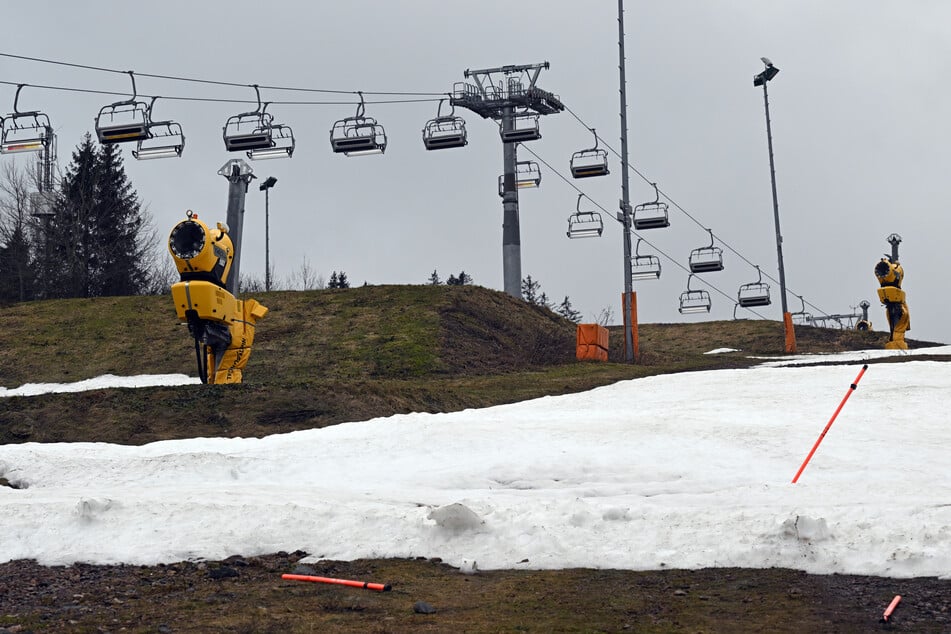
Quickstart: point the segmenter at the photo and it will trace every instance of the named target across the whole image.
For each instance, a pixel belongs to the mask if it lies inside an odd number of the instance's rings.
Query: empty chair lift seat
[[[608,330],[599,324],[578,324],[576,332],[576,356],[577,360],[590,360],[606,362],[608,359]]]

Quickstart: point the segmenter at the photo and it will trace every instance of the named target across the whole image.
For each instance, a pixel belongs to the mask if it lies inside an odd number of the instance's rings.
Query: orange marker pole
[[[373,590],[382,592],[391,590],[390,584],[383,584],[341,579],[329,578],[316,576],[293,574],[282,574],[282,578],[288,580],[304,581],[333,584]]]
[[[838,415],[846,402],[851,395],[856,389],[857,385],[867,369],[869,365],[865,364],[860,371],[855,380],[850,386],[849,390],[845,395],[829,421],[791,482],[796,483],[805,468]]]
[[[882,619],[883,622],[888,622],[889,618],[894,611],[897,607],[902,598],[900,595],[896,595],[891,602],[884,612]]]

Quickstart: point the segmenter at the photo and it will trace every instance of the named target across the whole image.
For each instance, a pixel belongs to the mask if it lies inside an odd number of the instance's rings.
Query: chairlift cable
[[[97,71],[124,74],[129,71],[33,57],[0,52],[0,57],[5,57]],[[146,73],[135,71],[138,76],[151,78],[236,87],[248,87],[247,83],[232,82],[167,75]],[[293,87],[260,85],[260,88],[271,90],[311,92],[339,94],[351,94],[356,95],[358,91],[311,88],[307,87]],[[439,92],[413,92],[391,91],[361,91],[365,94],[372,95],[421,96],[437,97],[446,95],[445,91]]]
[[[522,143],[521,147],[526,150],[531,154],[541,163],[557,175],[577,192],[583,195],[600,210],[606,213],[609,217],[613,217],[612,213],[582,190],[569,178],[563,174],[556,168],[539,156],[536,152],[526,145]],[[672,257],[635,231],[631,230],[632,234],[662,255],[689,275],[691,275],[689,268],[685,266],[678,260]],[[701,282],[732,302],[735,303],[735,296],[727,293],[704,278]],[[765,316],[749,308],[745,308],[762,319],[767,319]]]
[[[656,190],[675,207],[706,231],[711,231],[660,188]],[[738,257],[753,268],[758,267],[728,243],[716,235],[716,240]],[[622,159],[622,168],[629,169],[647,183],[656,187],[656,183],[649,179],[634,166],[629,163],[625,164]],[[567,106],[565,106],[565,111],[569,112],[580,124],[590,131],[593,128],[589,125]],[[614,154],[621,160],[621,155],[600,135],[595,136]],[[822,314],[828,314],[810,302],[804,302]],[[762,274],[778,285],[779,281],[766,272]],[[794,295],[799,296],[794,290],[787,285],[786,290]]]

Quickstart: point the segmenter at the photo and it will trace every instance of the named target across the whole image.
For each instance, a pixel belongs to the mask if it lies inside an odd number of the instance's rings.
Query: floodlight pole
[[[226,282],[226,289],[234,295],[238,295],[240,267],[241,241],[247,189],[250,182],[255,177],[250,166],[244,161],[240,159],[232,159],[219,169],[218,174],[226,178],[229,182],[227,217],[226,223],[229,229],[228,233],[234,248],[234,254],[229,276]]]
[[[628,163],[626,81],[625,66],[624,41],[623,0],[618,0],[619,57],[620,109],[621,135],[621,153],[622,169],[621,173],[622,195],[618,217],[623,226],[624,294],[622,303],[625,344],[625,358],[628,363],[633,363],[635,359],[635,344],[633,340],[633,330],[630,321],[633,313],[631,304],[634,300],[631,264],[632,260],[631,246],[632,212],[630,203]]]
[[[520,236],[516,179],[517,161],[517,141],[510,138],[516,129],[516,118],[521,115],[544,115],[555,114],[564,110],[564,106],[556,95],[540,88],[536,84],[540,71],[549,67],[548,61],[539,64],[523,65],[508,65],[495,68],[464,71],[464,77],[473,79],[473,83],[456,83],[450,101],[451,105],[466,108],[485,118],[499,122],[503,136],[503,182],[502,186],[503,220],[503,282],[505,292],[514,297],[521,298],[521,277]]]
[[[269,293],[271,280],[270,277],[269,252],[269,190],[276,184],[277,180],[274,176],[270,176],[259,186],[259,190],[265,191],[265,255],[266,259],[265,264],[266,268],[265,275],[265,291]]]
[[[762,59],[766,67],[764,71],[754,76],[754,87],[762,84],[763,90],[768,146],[773,206],[777,251],[781,301],[783,316],[785,339],[785,353],[796,353],[796,344],[794,328],[787,304],[787,298],[780,226],[776,180],[767,87],[768,82],[778,74],[779,70],[766,57]]]

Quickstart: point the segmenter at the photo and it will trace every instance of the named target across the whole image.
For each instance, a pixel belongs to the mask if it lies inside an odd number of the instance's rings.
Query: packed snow
[[[14,486],[0,486],[0,562],[30,557],[50,566],[75,562],[147,564],[304,550],[311,560],[432,556],[465,569],[594,567],[628,569],[731,567],[786,567],[810,572],[951,578],[951,480],[948,475],[951,428],[940,413],[951,410],[951,363],[929,360],[870,365],[853,392],[850,388],[865,361],[884,351],[790,358],[752,368],[684,373],[624,381],[586,392],[445,414],[414,413],[260,438],[202,438],[158,442],[139,447],[96,443],[21,444],[0,446],[0,476]],[[88,388],[153,384],[155,377],[102,377],[86,384]],[[844,405],[795,485],[791,482],[839,406]],[[949,354],[951,346],[902,353]]]

